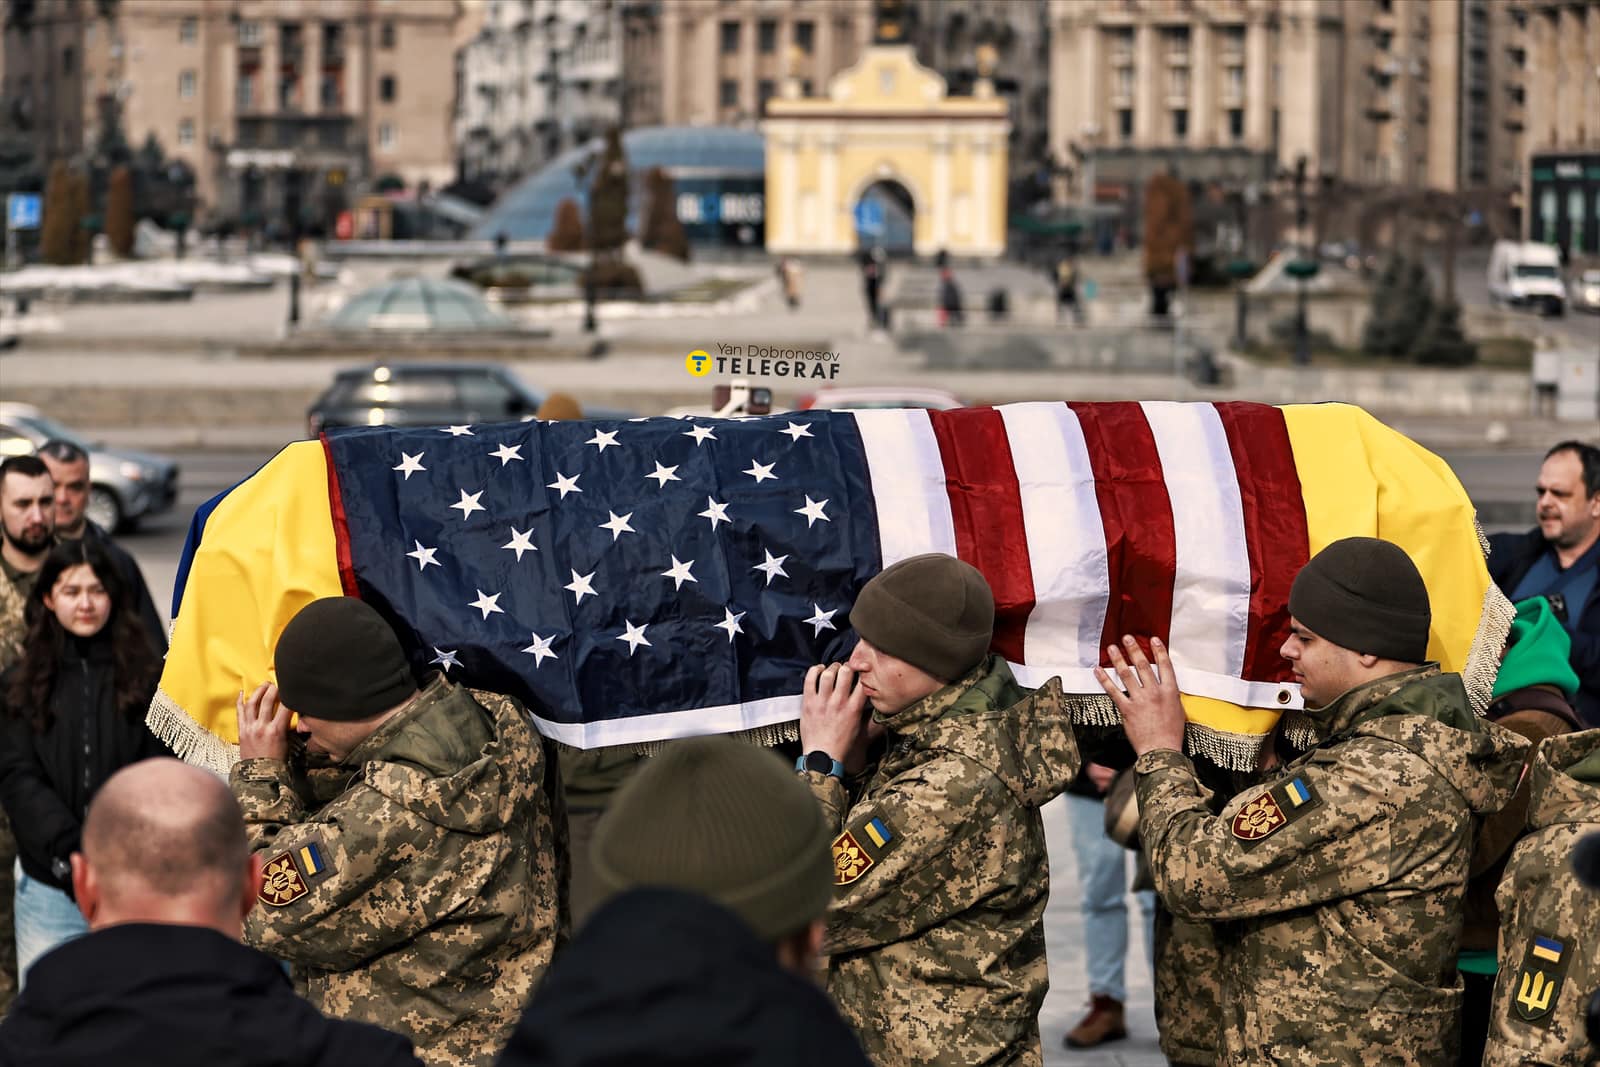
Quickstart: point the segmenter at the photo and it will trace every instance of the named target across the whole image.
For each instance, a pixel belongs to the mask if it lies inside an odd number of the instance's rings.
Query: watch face
[[[822,774],[831,773],[834,763],[833,759],[824,752],[814,751],[806,754],[806,766],[807,770]]]

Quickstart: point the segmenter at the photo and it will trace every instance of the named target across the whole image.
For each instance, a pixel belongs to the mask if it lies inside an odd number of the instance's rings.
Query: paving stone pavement
[[[1128,1038],[1086,1050],[1065,1049],[1062,1036],[1085,1014],[1089,998],[1083,950],[1083,924],[1079,908],[1080,896],[1064,796],[1048,803],[1043,810],[1051,868],[1051,892],[1045,918],[1050,989],[1039,1017],[1045,1067],[1165,1067],[1167,1061],[1159,1051],[1153,1008],[1153,990],[1139,909],[1135,900],[1128,899],[1130,937],[1126,969]]]

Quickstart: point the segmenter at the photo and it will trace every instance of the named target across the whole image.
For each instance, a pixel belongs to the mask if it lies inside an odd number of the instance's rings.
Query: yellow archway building
[[[949,97],[943,77],[918,63],[909,45],[870,46],[856,65],[835,75],[824,98],[801,98],[797,80],[787,79],[782,96],[769,100],[762,128],[766,138],[766,244],[774,253],[850,253],[858,249],[855,210],[864,193],[878,182],[898,185],[908,196],[913,216],[913,247],[918,255],[932,255],[943,249],[957,256],[998,256],[1004,251],[1009,120],[1006,100],[996,97],[986,72],[970,97]]]

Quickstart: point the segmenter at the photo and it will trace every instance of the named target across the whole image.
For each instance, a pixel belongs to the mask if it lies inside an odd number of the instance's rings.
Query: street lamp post
[[[1297,158],[1293,178],[1297,237],[1300,253],[1300,270],[1293,272],[1297,280],[1294,363],[1300,366],[1308,365],[1310,361],[1309,336],[1307,317],[1307,292],[1306,283],[1310,273],[1305,273],[1303,264],[1309,261],[1306,249],[1306,230],[1308,216],[1305,193],[1307,158],[1303,154]]]

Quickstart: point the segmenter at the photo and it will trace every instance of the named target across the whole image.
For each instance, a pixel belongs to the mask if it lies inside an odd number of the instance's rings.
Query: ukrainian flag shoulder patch
[[[833,841],[832,850],[835,866],[835,886],[845,886],[856,882],[880,862],[898,843],[898,835],[883,816],[874,816],[849,827]]]
[[[1521,966],[1511,981],[1511,1001],[1508,1007],[1508,1017],[1511,1022],[1543,1029],[1549,1027],[1560,999],[1572,956],[1564,939],[1548,932],[1534,932],[1527,941]]]

